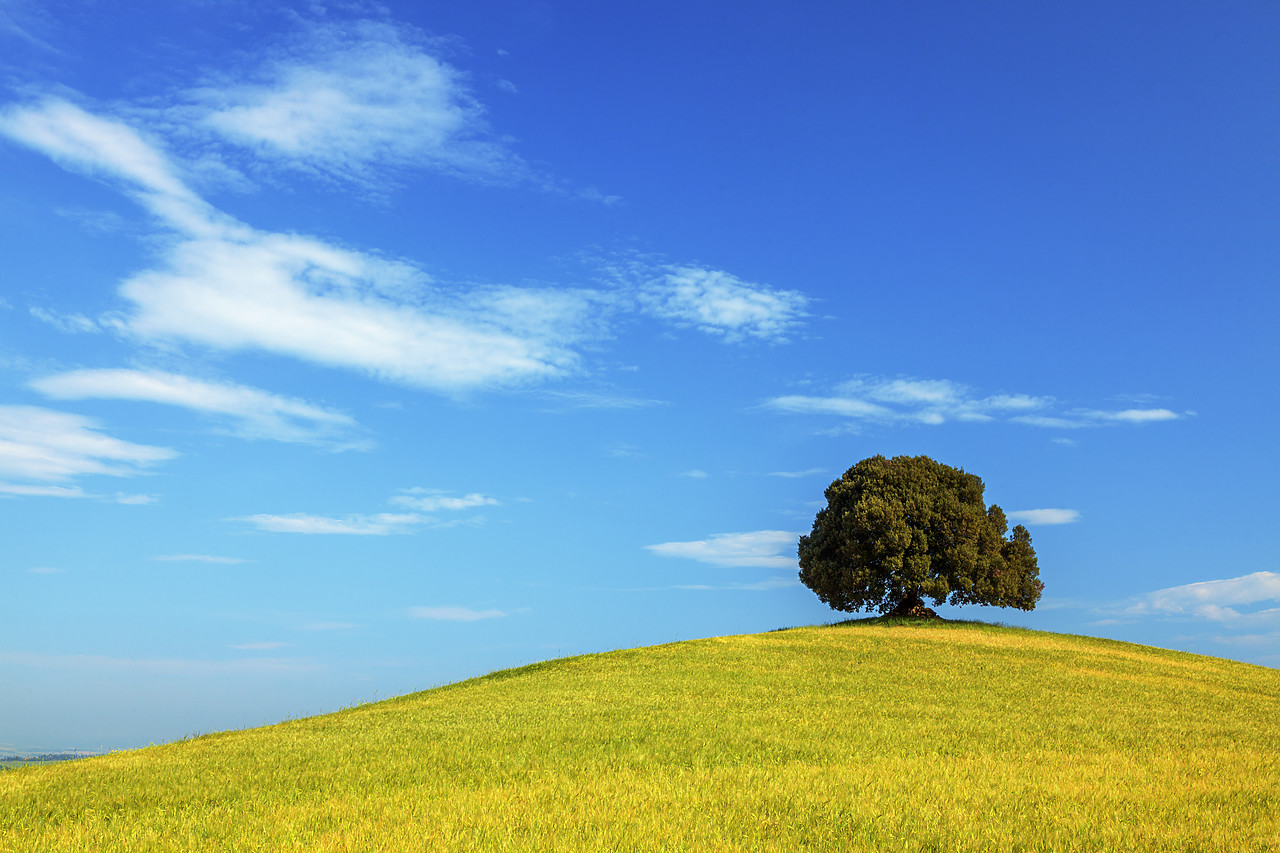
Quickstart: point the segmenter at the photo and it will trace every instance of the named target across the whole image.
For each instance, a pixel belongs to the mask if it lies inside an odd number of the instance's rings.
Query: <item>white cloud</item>
[[[199,554],[175,554],[173,555],[158,555],[152,558],[157,561],[176,562],[199,562],[215,564],[242,564],[250,561],[240,558]]]
[[[553,391],[548,390],[539,392],[539,396],[558,402],[565,408],[576,409],[601,409],[624,410],[670,405],[667,401],[614,394],[579,391]]]
[[[137,311],[123,323],[126,332],[147,340],[185,340],[224,350],[265,350],[328,366],[358,370],[385,381],[449,392],[565,376],[575,368],[577,358],[567,345],[578,338],[587,303],[573,294],[526,293],[537,313],[520,318],[503,312],[506,294],[473,292],[460,301],[415,282],[412,268],[296,237],[263,234],[246,241],[184,241],[171,250],[168,268],[140,273],[122,284],[121,293],[135,305]],[[541,321],[537,328],[527,328],[531,315]],[[434,306],[419,304],[434,296]],[[411,290],[404,298],[394,291]]]
[[[1280,647],[1280,631],[1273,632],[1235,635],[1220,635],[1212,637],[1213,641],[1221,644],[1252,647],[1262,646],[1274,649]]]
[[[455,606],[435,606],[433,607],[416,607],[410,608],[410,615],[415,618],[448,621],[474,621],[493,618],[505,617],[507,613],[496,609],[478,610]]]
[[[258,69],[252,82],[215,81],[190,93],[194,106],[177,112],[177,118],[189,120],[192,113],[208,129],[230,141],[289,166],[346,180],[369,182],[375,179],[374,167],[429,168],[477,180],[508,181],[531,176],[529,168],[487,129],[483,108],[469,92],[463,73],[429,54],[408,29],[369,21],[315,28],[304,42]]]
[[[1103,421],[1117,421],[1131,423],[1145,423],[1180,419],[1184,416],[1167,409],[1160,408],[1158,409],[1130,409],[1117,412],[1093,411],[1083,412],[1083,416]]]
[[[903,422],[935,425],[951,421],[979,422],[992,420],[1008,412],[1029,410],[1051,405],[1052,399],[1025,395],[1001,394],[981,396],[964,384],[945,380],[860,376],[840,384],[831,396],[782,396],[766,401],[765,405],[779,411],[804,414],[830,414],[858,420],[887,423]]]
[[[406,490],[401,494],[393,497],[390,502],[395,505],[402,506],[424,512],[436,512],[442,510],[454,511],[489,505],[498,505],[498,500],[478,493],[469,494],[461,497],[453,497],[437,490],[424,489],[419,487]]]
[[[81,497],[86,496],[78,487],[53,485],[84,475],[132,476],[142,473],[150,465],[173,458],[177,453],[167,448],[135,444],[103,434],[95,421],[78,415],[32,406],[0,406],[0,478],[20,482],[0,484],[0,491],[17,494]]]
[[[1190,615],[1214,621],[1233,621],[1245,618],[1280,617],[1280,609],[1273,608],[1253,613],[1242,613],[1234,608],[1280,600],[1280,573],[1260,571],[1247,575],[1234,578],[1201,582],[1158,590],[1140,597],[1125,613],[1133,615]]]
[[[668,266],[639,285],[637,296],[641,308],[654,316],[682,326],[690,326],[732,342],[751,338],[781,343],[803,320],[808,300],[802,293],[744,281],[725,271],[695,266]]]
[[[1014,416],[1011,420],[1025,425],[1056,429],[1076,429],[1095,425],[1087,422],[1064,417],[1043,415]]]
[[[303,513],[287,514],[259,514],[232,519],[249,522],[261,530],[270,532],[308,534],[381,535],[408,533],[414,526],[429,522],[429,518],[416,514],[354,514],[337,517],[320,516]]]
[[[1075,429],[1101,426],[1111,424],[1142,424],[1183,419],[1191,416],[1191,412],[1179,414],[1167,409],[1131,409],[1112,412],[1093,409],[1074,409],[1066,412],[1059,416],[1037,416],[1033,415],[1014,417],[1013,421],[1032,426],[1060,429]]]
[[[117,492],[110,498],[116,503],[124,505],[146,505],[154,503],[159,499],[157,496],[146,494],[130,494]]]
[[[100,332],[101,328],[97,322],[80,314],[68,314],[36,306],[29,309],[32,316],[66,333],[93,333]]]
[[[646,454],[637,446],[624,442],[619,441],[606,446],[603,451],[607,456],[615,458],[646,458]]]
[[[732,566],[778,568],[794,568],[797,564],[795,553],[799,535],[788,531],[765,530],[755,532],[716,534],[704,540],[681,542],[671,542],[645,546],[649,550],[661,556],[686,558],[718,566]]]
[[[259,529],[270,532],[307,534],[388,535],[410,533],[417,527],[426,526],[438,528],[481,522],[481,517],[443,522],[428,513],[444,511],[454,512],[484,506],[499,505],[497,499],[478,493],[472,493],[456,497],[441,491],[416,487],[403,490],[389,499],[389,503],[416,511],[401,513],[352,514],[338,516],[324,516],[305,513],[277,514],[259,514],[235,518],[229,520],[249,522]]]
[[[93,497],[78,487],[73,487],[8,483],[0,482],[0,494],[5,494],[27,496],[40,496],[74,498]],[[2,447],[0,447],[0,454],[4,453]]]
[[[853,419],[879,421],[891,421],[896,419],[896,413],[889,408],[862,400],[842,397],[820,397],[801,395],[784,395],[767,400],[765,406],[778,411],[794,414],[811,414],[834,415]]]
[[[794,479],[823,474],[827,470],[822,468],[811,468],[800,471],[782,471],[770,472],[768,476],[791,479]]]
[[[194,205],[203,205],[184,184],[167,158],[153,141],[146,140],[133,128],[116,121],[95,116],[75,105],[59,98],[47,98],[30,107],[9,107],[0,113],[0,133],[44,153],[66,168],[117,181],[124,181],[130,188],[182,200]]]
[[[411,264],[343,248],[298,235],[258,231],[210,207],[184,184],[166,156],[124,123],[91,115],[64,101],[51,99],[0,114],[0,132],[43,152],[72,169],[113,179],[172,231],[158,267],[135,274],[121,284],[120,291],[133,310],[109,318],[113,329],[149,343],[189,342],[218,349],[266,351],[332,367],[356,370],[386,381],[448,393],[555,378],[575,371],[578,359],[571,345],[599,334],[601,321],[590,292],[506,287],[442,288]]]
[[[774,577],[759,582],[743,583],[734,583],[718,585],[696,584],[676,585],[674,589],[706,591],[767,591],[798,586],[801,582],[795,577]]]
[[[1073,523],[1079,520],[1080,514],[1077,510],[1044,508],[1040,509],[1020,510],[1007,512],[1006,516],[1009,521],[1033,525],[1053,525]]]
[[[125,369],[74,370],[32,381],[30,386],[54,399],[122,399],[153,402],[183,407],[204,413],[228,416],[237,422],[235,432],[241,436],[293,442],[334,443],[339,433],[356,424],[349,416],[293,398],[284,397],[243,385],[209,382],[171,373]]]
[[[319,665],[314,662],[296,659],[268,658],[243,658],[232,660],[124,658],[85,654],[45,654],[22,652],[0,652],[0,663],[49,670],[66,670],[93,673],[96,677],[106,673],[145,673],[198,679],[217,675],[240,674],[256,674],[271,675],[283,672],[302,672],[318,670]]]
[[[983,395],[964,384],[948,380],[860,376],[838,385],[830,395],[784,395],[765,400],[764,407],[791,414],[831,415],[857,421],[886,424],[915,424],[937,425],[950,422],[989,422],[1001,420],[1045,428],[1070,429],[1117,424],[1137,424],[1184,418],[1168,409],[1130,410],[1111,412],[1089,409],[1073,409],[1062,412],[1053,411],[1058,402],[1053,397],[1002,393]]]
[[[709,476],[707,472],[701,469],[694,468],[686,471],[680,472],[678,476],[695,479],[703,479]]]

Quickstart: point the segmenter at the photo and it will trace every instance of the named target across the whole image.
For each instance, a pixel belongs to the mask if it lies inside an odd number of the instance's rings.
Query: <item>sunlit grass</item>
[[[53,766],[28,768],[0,774],[0,850],[39,850],[969,850],[1280,851],[1280,671],[1128,644],[970,623],[900,624],[867,621],[713,639],[550,661],[334,714]]]

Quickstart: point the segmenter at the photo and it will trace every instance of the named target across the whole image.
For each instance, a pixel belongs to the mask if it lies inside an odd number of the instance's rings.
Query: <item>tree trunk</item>
[[[925,605],[921,596],[917,593],[908,597],[894,607],[886,616],[894,618],[914,618],[937,619],[941,618],[934,611]]]

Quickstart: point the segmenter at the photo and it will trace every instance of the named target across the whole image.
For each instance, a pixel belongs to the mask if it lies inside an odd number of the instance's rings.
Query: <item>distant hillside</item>
[[[0,773],[0,850],[771,850],[1136,850],[1280,851],[1280,670],[1115,642],[969,623],[887,625],[872,621],[709,639],[544,662],[325,716],[56,765]]]

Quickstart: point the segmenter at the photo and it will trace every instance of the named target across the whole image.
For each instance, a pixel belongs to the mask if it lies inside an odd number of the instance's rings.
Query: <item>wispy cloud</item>
[[[0,494],[23,496],[36,496],[74,498],[94,497],[79,487],[74,487],[8,483],[0,482]],[[0,454],[4,454],[4,447],[0,443]]]
[[[499,504],[496,499],[477,492],[454,497],[445,491],[416,487],[404,490],[390,498],[388,503],[415,511],[396,513],[363,513],[329,516],[301,513],[277,514],[258,514],[234,518],[229,520],[247,522],[264,531],[270,532],[321,535],[353,535],[380,536],[410,533],[421,527],[451,527],[460,524],[481,523],[484,518],[477,516],[444,522],[431,513],[460,511]]]
[[[679,473],[679,475],[677,476],[694,479],[704,479],[709,476],[707,472],[701,469],[694,468]]]
[[[1072,409],[1064,412],[1060,415],[1024,415],[1011,418],[1012,421],[1032,426],[1059,429],[1076,429],[1118,424],[1126,424],[1139,425],[1158,422],[1180,420],[1193,416],[1190,412],[1180,414],[1164,408],[1154,409],[1130,409],[1112,412],[1093,409]]]
[[[778,412],[793,414],[834,416],[855,422],[938,425],[950,422],[983,422],[1004,421],[1049,428],[1071,429],[1117,424],[1137,424],[1180,419],[1184,417],[1167,409],[1109,411],[1077,408],[1062,411],[1054,397],[1012,393],[983,394],[962,383],[942,379],[860,376],[840,384],[829,395],[782,395],[765,400],[764,406]]]
[[[69,314],[34,306],[29,309],[32,316],[50,325],[59,330],[69,334],[82,333],[94,333],[102,331],[101,326],[94,320],[78,313]]]
[[[1019,510],[1006,512],[1006,517],[1011,521],[1031,525],[1055,525],[1073,523],[1080,519],[1080,514],[1077,510],[1045,508],[1039,509]]]
[[[84,498],[125,505],[145,505],[154,503],[158,500],[157,496],[145,494],[134,494],[119,492],[110,495],[89,493],[78,486],[61,486],[12,483],[0,482],[0,495],[73,498]]]
[[[501,286],[453,288],[440,287],[413,264],[343,248],[305,236],[259,231],[212,208],[180,179],[178,169],[157,146],[122,121],[96,116],[64,100],[50,99],[0,112],[0,132],[43,153],[70,169],[107,179],[148,209],[171,232],[158,267],[137,273],[123,282],[119,292],[133,307],[108,319],[117,332],[151,343],[188,342],[222,350],[262,350],[328,366],[356,370],[386,381],[451,393],[492,386],[518,384],[565,376],[576,369],[578,358],[571,346],[600,332],[590,292]]]
[[[172,373],[126,369],[95,369],[71,371],[42,378],[30,383],[31,387],[54,399],[121,399],[152,402],[183,407],[206,414],[225,416],[233,420],[235,433],[248,438],[262,438],[290,442],[318,443],[339,447],[351,447],[340,436],[356,424],[349,416],[300,400],[273,394],[243,385],[210,382]]]
[[[795,551],[799,535],[788,531],[766,530],[752,532],[716,534],[703,540],[662,543],[644,547],[660,556],[686,558],[713,565],[729,567],[733,566],[773,568],[794,568],[797,564]]]
[[[743,280],[726,271],[692,265],[669,266],[653,271],[637,285],[637,296],[641,310],[678,326],[691,327],[731,342],[753,339],[781,343],[800,326],[806,316],[808,298],[797,291],[785,290]]]
[[[588,304],[573,293],[526,293],[541,325],[529,329],[528,321],[503,310],[510,294],[504,290],[473,290],[456,298],[431,288],[411,267],[285,235],[256,234],[246,240],[183,241],[170,252],[168,268],[141,273],[122,284],[121,292],[137,309],[122,325],[125,332],[147,340],[186,340],[223,350],[262,349],[327,366],[358,370],[379,379],[448,393],[562,377],[575,370],[577,355],[567,347],[579,337]]]
[[[805,477],[819,475],[826,473],[826,469],[822,468],[810,468],[799,471],[780,471],[770,472],[768,476],[791,479],[803,478]]]
[[[156,196],[155,201],[167,200],[182,202],[195,207],[205,207],[204,203],[184,184],[169,160],[153,142],[145,138],[135,129],[121,122],[93,115],[78,106],[60,98],[49,97],[27,106],[11,106],[0,112],[0,133],[47,155],[65,168],[108,180],[132,193],[145,192]]]
[[[801,583],[795,576],[790,577],[775,577],[761,581],[712,585],[704,584],[690,584],[676,585],[674,589],[705,591],[768,591],[797,586]]]
[[[199,554],[176,554],[172,555],[158,555],[151,558],[156,561],[175,562],[199,562],[213,564],[241,564],[249,562],[245,559],[233,557]]]
[[[69,497],[88,496],[77,486],[60,485],[71,479],[85,475],[132,476],[143,473],[150,465],[176,457],[176,452],[167,448],[135,444],[106,435],[94,420],[77,415],[33,406],[0,406],[0,493]]]
[[[1166,616],[1192,616],[1217,622],[1234,622],[1242,620],[1275,619],[1280,621],[1280,608],[1271,608],[1244,613],[1236,608],[1280,601],[1280,573],[1260,571],[1234,578],[1201,582],[1157,590],[1140,597],[1124,611],[1126,615],[1135,616],[1161,615]]]
[[[539,396],[555,402],[565,409],[584,409],[627,410],[670,405],[667,401],[629,396],[624,394],[617,394],[581,391],[558,391],[544,390],[539,392]]]
[[[443,510],[453,511],[498,504],[497,499],[478,493],[474,493],[458,497],[451,496],[444,491],[415,487],[391,498],[390,502],[395,505],[406,507],[424,512],[435,512]]]
[[[637,446],[624,442],[618,441],[606,446],[603,451],[605,455],[614,458],[645,458],[647,454]]]
[[[1033,410],[1050,405],[1052,399],[1018,394],[979,395],[965,385],[947,380],[861,376],[836,386],[835,393],[825,396],[788,395],[771,398],[764,405],[777,411],[796,414],[823,414],[858,420],[886,423],[902,422],[928,424],[940,424],[950,421],[986,422],[1010,412]]]
[[[244,674],[270,674],[311,671],[319,668],[315,662],[297,659],[255,657],[226,660],[206,659],[126,658],[87,654],[47,654],[20,652],[0,652],[0,663],[51,670],[92,672],[97,675],[104,673],[140,673],[197,678],[219,675]]]
[[[467,622],[508,616],[506,612],[494,609],[478,610],[457,606],[421,606],[410,608],[410,615],[415,618],[444,621],[463,621]]]
[[[132,494],[117,492],[109,498],[116,503],[124,505],[146,505],[154,503],[159,499],[156,495],[144,494]]]
[[[189,93],[190,106],[173,111],[176,119],[194,120],[212,132],[263,157],[295,169],[366,184],[384,182],[389,171],[425,168],[485,182],[511,182],[535,177],[534,172],[489,129],[482,106],[471,93],[464,74],[432,54],[430,43],[408,28],[380,22],[360,21],[312,28],[305,37],[248,73],[248,81],[222,76]]]
[[[416,526],[430,521],[429,517],[413,513],[407,514],[382,513],[376,514],[353,514],[337,517],[295,513],[291,514],[259,514],[241,517],[232,520],[245,521],[264,531],[282,533],[310,534],[373,535],[377,536],[408,533]]]

